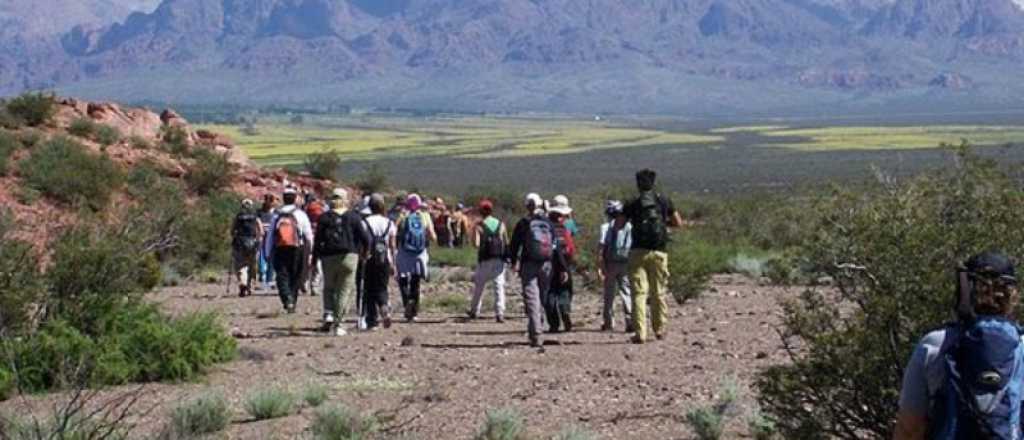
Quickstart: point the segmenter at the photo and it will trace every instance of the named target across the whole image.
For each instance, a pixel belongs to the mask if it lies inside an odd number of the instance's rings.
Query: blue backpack
[[[426,227],[423,221],[422,215],[418,213],[411,213],[405,218],[402,239],[403,249],[408,252],[418,254],[426,250],[427,246]]]
[[[1000,317],[982,316],[972,323],[951,325],[947,329],[943,352],[936,361],[943,362],[946,375],[945,381],[938,391],[930,420],[929,439],[946,439],[953,440],[986,439],[1017,440],[1022,436],[1021,416],[1024,381],[1024,347],[1021,343],[1021,332],[1016,323]]]

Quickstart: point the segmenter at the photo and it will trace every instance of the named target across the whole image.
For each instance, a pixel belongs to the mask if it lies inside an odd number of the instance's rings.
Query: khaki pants
[[[348,308],[348,302],[354,295],[356,284],[356,278],[358,262],[358,254],[351,253],[347,254],[321,257],[323,272],[323,298],[324,314],[330,314],[340,322]]]
[[[637,338],[645,342],[647,338],[647,315],[648,295],[650,297],[652,328],[656,335],[663,335],[667,322],[667,307],[665,299],[668,293],[667,288],[669,275],[668,266],[668,256],[666,252],[636,249],[631,252],[628,267],[632,291],[633,308],[632,313]]]
[[[505,286],[506,281],[505,272],[505,264],[503,260],[499,259],[491,259],[485,261],[479,262],[474,277],[475,283],[471,305],[471,312],[475,316],[480,314],[484,291],[487,283],[493,281],[495,286],[495,290],[496,300],[495,304],[496,310],[496,317],[504,317],[506,305]]]
[[[233,272],[239,286],[247,288],[251,292],[254,283],[258,277],[259,265],[258,258],[259,254],[258,251],[248,252],[233,250]]]
[[[603,301],[603,325],[608,328],[614,328],[614,305],[616,297],[620,298],[625,318],[625,324],[627,328],[632,327],[632,301],[628,267],[626,263],[606,263],[605,268],[604,292]]]

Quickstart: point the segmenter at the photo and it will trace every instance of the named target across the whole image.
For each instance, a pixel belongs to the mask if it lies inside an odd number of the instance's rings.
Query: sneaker
[[[478,318],[478,314],[476,312],[470,311],[468,311],[466,312],[468,319],[472,320],[476,320]]]
[[[288,304],[286,307],[286,312],[289,314],[295,314],[296,312],[296,306],[293,302],[292,304]]]
[[[601,328],[601,331],[604,332],[610,332],[614,331],[614,327],[610,324],[603,324]]]
[[[239,297],[242,298],[246,297],[247,295],[247,287],[243,285],[240,285],[239,288]]]
[[[334,329],[335,336],[343,336],[347,335],[347,332],[339,325],[340,326],[336,326],[335,331]]]
[[[382,321],[383,321],[382,324],[385,329],[387,329],[391,327],[392,321],[390,317],[391,316],[385,316]]]
[[[646,341],[638,336],[633,336],[630,340],[631,343],[634,344],[644,344]]]
[[[660,341],[664,339],[665,338],[665,334],[663,333],[656,333],[655,336],[656,340]]]
[[[541,339],[537,336],[534,336],[530,337],[529,342],[530,347],[537,348],[541,348],[543,347],[543,343]]]
[[[505,320],[504,316],[500,315],[496,316],[496,322],[500,324],[505,322]]]

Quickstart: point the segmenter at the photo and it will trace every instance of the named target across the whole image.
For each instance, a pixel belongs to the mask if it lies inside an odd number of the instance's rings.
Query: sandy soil
[[[170,312],[218,311],[239,339],[240,359],[214,368],[202,383],[146,385],[141,407],[153,407],[135,433],[142,438],[150,438],[165,423],[169,410],[182,401],[208,390],[224,393],[231,403],[235,415],[225,437],[232,439],[308,438],[313,409],[306,408],[288,418],[256,422],[245,414],[242,401],[255,390],[277,385],[300,392],[308,384],[322,384],[330,388],[330,404],[342,404],[384,417],[385,438],[440,439],[470,439],[481,427],[488,409],[506,407],[517,409],[527,419],[530,433],[546,439],[568,426],[579,426],[604,439],[693,439],[682,418],[689,409],[713,402],[724,379],[734,377],[741,386],[741,408],[726,435],[731,438],[746,436],[745,416],[753,407],[748,386],[758,368],[786,361],[775,329],[780,322],[778,299],[793,294],[784,288],[760,286],[746,279],[717,276],[711,293],[682,307],[671,302],[669,334],[664,341],[632,346],[626,334],[600,332],[600,299],[591,288],[577,294],[574,312],[576,331],[547,336],[545,350],[528,348],[518,286],[510,289],[509,319],[502,325],[491,319],[467,320],[464,315],[433,311],[425,313],[417,323],[396,323],[392,328],[375,332],[353,332],[340,338],[316,332],[321,309],[319,297],[302,296],[297,315],[282,314],[276,294],[261,291],[251,298],[224,297],[224,286],[200,285],[165,289],[151,296]],[[62,396],[54,395],[7,401],[0,410],[38,412]],[[469,293],[468,283],[429,284],[424,295]],[[134,388],[124,387],[103,392],[107,398]],[[392,289],[392,304],[400,304],[396,289]]]

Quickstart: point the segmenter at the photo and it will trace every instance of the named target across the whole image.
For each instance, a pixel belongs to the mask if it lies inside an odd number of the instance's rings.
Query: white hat
[[[563,195],[557,195],[554,199],[551,205],[548,209],[551,212],[557,213],[563,215],[570,215],[573,211],[569,205],[569,201],[567,197]]]
[[[371,196],[367,195],[363,197],[360,205],[360,209],[359,213],[363,215],[371,215],[372,213],[370,206],[370,202]]]
[[[291,186],[286,186],[283,192],[284,195],[297,195],[297,190],[295,187]]]
[[[526,196],[524,204],[528,206],[532,205],[537,208],[543,208],[544,201],[537,193],[531,193]]]
[[[340,199],[346,201],[348,200],[348,191],[343,188],[335,188],[330,195],[330,199],[335,200]]]

